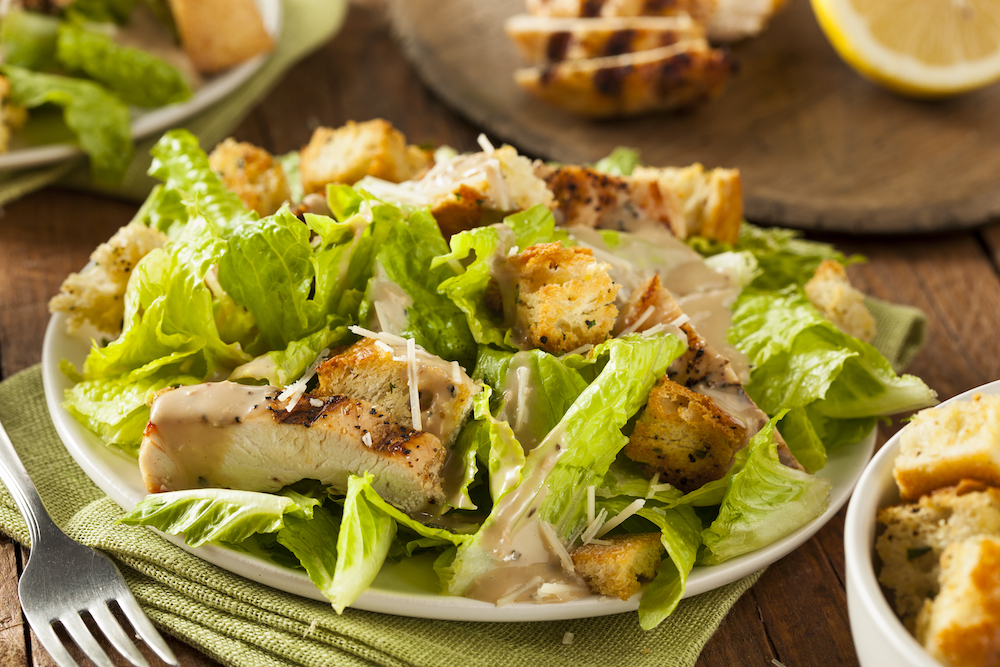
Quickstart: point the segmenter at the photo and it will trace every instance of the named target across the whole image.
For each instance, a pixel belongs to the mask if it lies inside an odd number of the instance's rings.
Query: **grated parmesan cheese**
[[[384,342],[380,340],[375,340],[373,344],[381,350],[390,354],[394,353],[393,352],[393,348]]]
[[[679,327],[686,324],[690,321],[690,317],[686,314],[683,313],[668,324],[672,326]]]
[[[352,324],[348,329],[356,335],[375,340],[379,340],[391,346],[398,347],[405,347],[407,344],[407,339],[397,335],[385,332],[375,332]]]
[[[367,200],[363,199],[359,207],[358,214],[364,219],[366,223],[371,224],[374,219],[374,215],[372,210]]]
[[[653,498],[656,492],[656,488],[659,478],[660,473],[656,472],[653,477],[650,481],[645,498],[648,499]]]
[[[565,646],[573,643],[574,638],[574,634],[571,632],[566,632],[563,637],[562,642]]]
[[[616,517],[605,523],[601,529],[597,532],[596,536],[601,537],[609,532],[638,511],[645,505],[645,499],[636,499],[619,513]]]
[[[573,574],[575,571],[574,565],[569,553],[556,533],[552,525],[545,521],[539,521],[539,529],[542,536],[559,559],[562,566],[563,570],[569,574]]]
[[[310,398],[309,401],[310,405],[314,407],[322,407],[324,404],[322,400],[315,398]]]
[[[372,447],[373,443],[372,438],[370,432],[367,431],[363,434],[362,439],[363,443],[368,447]]]
[[[559,358],[562,359],[568,356],[579,354],[582,354],[591,350],[594,346],[590,343],[585,343],[579,347],[572,350],[560,356]]]
[[[528,384],[530,370],[525,366],[519,366],[515,372],[517,384],[517,403],[515,417],[514,415],[515,428],[519,430],[525,422],[527,412]]]
[[[610,541],[597,538],[593,538],[589,544],[601,546],[608,546],[613,543]]]
[[[484,152],[491,154],[496,150],[484,133],[480,133],[477,138],[477,142]]]
[[[287,386],[276,398],[280,401],[288,401],[285,410],[291,412],[305,392],[308,383],[314,376],[318,367],[329,353],[329,348],[324,348],[308,368],[302,377],[295,382]]]
[[[412,426],[415,431],[422,431],[422,416],[420,408],[418,381],[418,370],[416,356],[416,348],[414,339],[406,339],[407,360],[408,368],[408,381],[410,397],[410,402]]]
[[[653,313],[655,310],[655,306],[649,306],[637,320],[623,330],[618,336],[625,336],[635,332]]]
[[[536,576],[525,584],[517,588],[500,598],[496,602],[496,606],[499,607],[515,602],[517,597],[541,585],[544,581],[541,576]]]
[[[595,518],[588,526],[581,537],[582,544],[589,544],[594,538],[604,523],[607,517],[607,510],[602,508]]]
[[[461,367],[457,361],[451,361],[452,374],[452,378],[453,382],[457,385],[462,383],[462,371]]]

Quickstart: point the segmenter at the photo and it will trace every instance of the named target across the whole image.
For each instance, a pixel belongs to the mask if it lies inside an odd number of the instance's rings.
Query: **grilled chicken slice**
[[[785,4],[785,0],[718,0],[715,10],[708,19],[707,28],[709,38],[714,42],[731,42],[755,36],[764,29],[774,13]]]
[[[569,17],[614,17],[637,16],[672,16],[687,15],[699,22],[704,22],[715,12],[716,0],[527,0],[528,13],[538,16]]]
[[[704,29],[688,16],[600,18],[564,18],[526,15],[515,15],[505,22],[505,31],[517,46],[523,58],[530,64],[535,64],[611,56],[668,46],[684,40],[704,38]]]
[[[303,479],[314,479],[345,493],[349,474],[373,473],[375,490],[386,500],[406,512],[430,511],[444,502],[441,473],[448,450],[434,434],[416,431],[399,423],[370,402],[343,396],[301,397],[291,410],[277,397],[281,389],[220,382],[175,388],[160,393],[154,400],[140,450],[139,465],[147,489],[152,493],[206,487],[219,487],[271,492]]]
[[[679,200],[673,191],[661,189],[655,180],[636,184],[628,177],[613,176],[588,167],[571,165],[555,167],[537,161],[534,173],[544,181],[555,197],[554,214],[559,225],[578,226],[624,231],[639,232],[651,226],[664,227],[680,238],[686,238],[683,211]]]
[[[345,395],[370,402],[397,423],[409,429],[417,429],[433,435],[441,442],[450,447],[471,412],[473,397],[481,389],[456,362],[449,362],[427,352],[418,346],[414,346],[412,364],[409,360],[406,340],[389,334],[377,334],[378,339],[364,338],[347,349],[323,362],[317,369],[319,384],[313,396],[321,398]],[[415,378],[419,408],[419,422],[413,418],[410,388],[411,377]]]
[[[675,110],[694,106],[714,98],[720,93],[735,65],[727,52],[711,48],[704,39],[683,41],[666,47],[608,57],[562,62],[552,65],[515,70],[515,82],[525,90],[546,102],[575,113],[594,118],[637,115],[653,111]]]
[[[768,417],[744,391],[739,374],[729,359],[717,350],[699,334],[667,289],[663,287],[658,275],[654,275],[643,288],[634,292],[624,310],[615,331],[644,331],[654,326],[677,327],[681,336],[687,337],[688,349],[670,367],[651,392],[648,404],[638,420],[625,452],[628,457],[644,465],[650,474],[659,472],[664,480],[685,491],[690,491],[713,479],[721,478],[732,465],[733,457],[768,421]],[[798,469],[802,468],[777,432],[779,458],[784,465]]]

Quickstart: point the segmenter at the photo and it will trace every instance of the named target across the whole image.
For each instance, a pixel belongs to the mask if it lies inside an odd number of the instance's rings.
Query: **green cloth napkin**
[[[202,146],[213,146],[227,136],[245,116],[270,90],[291,66],[332,37],[344,22],[348,0],[282,0],[282,23],[275,50],[259,70],[245,83],[232,93],[212,106],[180,124],[198,137]],[[40,189],[58,182],[62,186],[99,192],[119,198],[140,202],[145,199],[156,182],[146,174],[151,162],[149,152],[162,133],[156,133],[135,144],[135,155],[120,185],[112,188],[99,188],[91,183],[87,158],[80,156],[57,164],[26,171],[0,172],[0,207]]]
[[[872,343],[890,362],[894,370],[898,373],[908,366],[925,341],[927,325],[927,315],[916,307],[895,304],[870,297],[865,297],[865,304],[875,318],[877,326],[876,335]]]
[[[339,617],[329,605],[264,587],[203,561],[144,528],[115,524],[123,511],[87,478],[62,445],[49,417],[43,393],[40,369],[37,365],[0,383],[0,418],[55,521],[73,538],[113,555],[143,608],[160,627],[224,664],[244,667],[339,665],[373,665],[398,667],[511,666],[605,667],[610,664],[692,667],[706,642],[741,595],[760,577],[760,572],[713,591],[682,601],[673,615],[652,632],[641,631],[635,613],[580,620],[524,623],[482,623],[435,621],[391,616],[349,609]],[[923,314],[910,308],[876,301],[880,347],[897,366],[901,355],[912,358],[926,328]],[[7,491],[0,485],[0,531],[27,545],[27,528]],[[562,644],[566,632],[574,633],[572,644]]]

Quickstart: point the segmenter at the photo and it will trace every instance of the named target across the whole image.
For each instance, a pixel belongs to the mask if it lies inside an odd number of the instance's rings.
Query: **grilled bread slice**
[[[560,62],[553,65],[520,69],[515,72],[515,81],[525,90],[546,102],[575,113],[594,118],[637,115],[649,112],[687,108],[712,99],[720,93],[733,69],[733,61],[727,52],[710,48],[705,40],[686,40],[667,47],[609,57]]]
[[[524,59],[530,64],[535,64],[611,56],[668,46],[684,40],[704,38],[704,29],[688,16],[601,18],[565,18],[523,15],[515,15],[506,21],[504,27],[507,34],[515,43]]]

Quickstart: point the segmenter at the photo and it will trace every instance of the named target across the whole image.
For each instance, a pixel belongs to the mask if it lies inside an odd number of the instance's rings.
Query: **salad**
[[[203,77],[273,47],[251,0],[247,0],[234,17],[225,17],[226,26],[208,24],[193,30],[186,2],[168,3],[164,0],[74,0],[49,3],[7,1],[0,10],[0,153],[7,151],[13,134],[19,134],[30,144],[75,141],[90,158],[92,175],[97,183],[117,184],[131,160],[133,149],[131,131],[132,109],[150,109],[183,102],[202,84]],[[229,47],[233,59],[225,61],[212,60],[212,48],[199,41],[198,30],[222,29],[227,33],[215,48]],[[204,22],[210,12],[198,12],[195,20]]]
[[[803,241],[787,230],[763,230],[744,223],[735,244],[694,236],[681,243],[666,227],[629,231],[557,225],[549,189],[524,187],[546,199],[540,204],[525,201],[496,224],[454,231],[447,241],[429,208],[418,204],[429,179],[495,163],[499,179],[510,177],[509,146],[463,157],[439,152],[424,178],[396,185],[365,178],[354,186],[331,184],[325,192],[328,215],[285,206],[263,218],[223,185],[194,137],[180,130],[167,133],[154,148],[151,175],[161,180],[132,223],[167,240],[129,267],[121,335],[94,344],[82,369],[61,366],[77,384],[66,393],[65,408],[106,443],[144,459],[167,450],[166,399],[239,390],[254,404],[218,423],[200,408],[186,424],[210,435],[195,443],[210,467],[184,469],[197,481],[179,490],[142,470],[153,493],[122,520],[183,535],[192,546],[214,541],[304,570],[339,612],[361,596],[385,562],[431,552],[443,595],[466,595],[494,602],[560,602],[603,590],[608,579],[629,579],[618,595],[628,597],[647,578],[638,613],[643,628],[653,628],[675,609],[693,567],[716,564],[771,543],[823,513],[830,481],[815,476],[830,449],[850,446],[872,430],[880,416],[933,404],[934,394],[918,377],[898,376],[875,348],[842,332],[811,303],[803,288],[824,261],[850,262],[828,245]],[[440,491],[428,491],[424,506],[411,505],[381,460],[310,475],[312,459],[293,476],[265,474],[278,488],[240,488],[233,470],[217,464],[252,444],[250,475],[298,467],[282,436],[337,442],[315,469],[349,445],[417,466],[414,441],[440,450]],[[658,412],[682,399],[738,433],[684,453],[705,478],[679,477],[662,459],[642,459],[673,417]],[[586,173],[628,176],[637,166],[636,155],[624,150]],[[340,429],[344,419],[384,418],[394,432]],[[445,398],[423,396],[425,371],[441,372]],[[438,405],[461,416],[442,426],[434,420]],[[584,326],[566,332],[576,307]],[[466,403],[455,387],[473,387]]]

